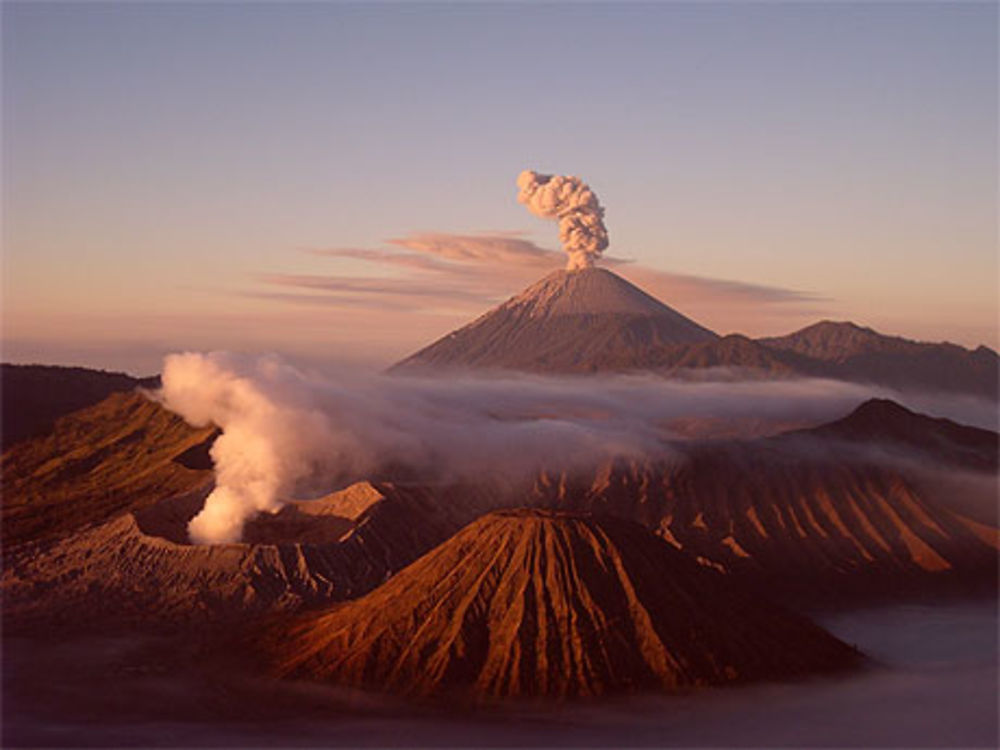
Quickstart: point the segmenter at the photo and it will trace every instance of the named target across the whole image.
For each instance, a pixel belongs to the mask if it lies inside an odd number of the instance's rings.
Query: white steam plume
[[[604,210],[590,187],[575,176],[547,175],[525,169],[518,177],[517,182],[519,190],[518,200],[537,216],[557,219],[559,223],[560,240],[569,257],[567,264],[567,270],[576,270],[593,266],[595,261],[608,246],[608,232],[603,222]]]
[[[309,387],[278,387],[302,379],[299,373],[273,356],[251,361],[223,353],[208,354],[185,353],[166,356],[162,377],[164,403],[195,426],[217,425],[222,432],[211,448],[217,482],[202,511],[190,522],[189,533],[193,543],[238,542],[245,521],[260,511],[277,511],[281,505],[279,498],[292,490],[297,480],[310,475],[327,459],[335,445],[327,416],[311,402]]]
[[[534,376],[421,378],[360,374],[328,378],[302,372],[273,356],[256,358],[216,352],[168,355],[164,364],[161,397],[164,405],[196,426],[216,425],[223,431],[211,449],[217,485],[188,529],[194,543],[238,542],[244,523],[260,512],[275,511],[288,499],[320,496],[355,481],[402,472],[421,481],[473,481],[482,485],[515,487],[542,472],[588,470],[614,457],[665,458],[672,454],[665,440],[691,434],[691,421],[702,421],[711,431],[720,420],[757,429],[761,422],[796,428],[840,418],[871,395],[885,395],[915,407],[919,404],[881,389],[823,380],[768,382],[680,382],[647,375],[576,378]],[[923,403],[922,410],[937,413],[952,400]],[[945,416],[965,416],[945,410]]]
[[[187,529],[194,543],[238,542],[245,522],[261,511],[276,512],[286,500],[301,494],[313,497],[376,473],[388,465],[434,478],[504,477],[508,482],[541,469],[544,463],[559,471],[616,455],[632,455],[646,450],[656,439],[636,425],[585,415],[562,418],[548,415],[549,407],[533,403],[540,398],[549,402],[557,393],[540,394],[527,387],[517,398],[509,386],[402,379],[378,376],[332,381],[304,374],[273,356],[254,358],[218,352],[167,355],[163,370],[161,395],[164,405],[196,426],[217,425],[222,433],[211,449],[217,485]]]

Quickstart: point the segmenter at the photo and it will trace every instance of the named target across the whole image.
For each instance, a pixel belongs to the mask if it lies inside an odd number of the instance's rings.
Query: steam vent
[[[279,674],[376,690],[421,696],[454,694],[484,699],[519,697],[567,698],[636,691],[677,691],[699,686],[793,677],[857,665],[862,659],[859,653],[803,618],[734,588],[720,573],[701,566],[637,524],[617,518],[533,510],[495,512],[476,521],[363,598],[270,632],[266,641]]]

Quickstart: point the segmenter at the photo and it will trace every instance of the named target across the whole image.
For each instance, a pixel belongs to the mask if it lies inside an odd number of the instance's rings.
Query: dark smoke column
[[[590,187],[575,176],[547,175],[525,169],[516,180],[519,190],[518,201],[526,205],[533,214],[543,218],[554,218],[559,221],[560,241],[568,255],[567,270],[575,270],[591,267],[609,243],[607,230],[603,222],[604,210]]]

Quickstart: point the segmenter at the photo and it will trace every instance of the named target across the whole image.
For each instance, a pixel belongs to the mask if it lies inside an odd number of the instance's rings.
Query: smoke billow
[[[163,368],[161,397],[164,405],[196,426],[217,425],[222,433],[211,449],[217,485],[188,529],[193,543],[238,542],[245,522],[260,512],[275,512],[291,497],[314,497],[353,481],[373,476],[388,467],[433,479],[504,477],[508,483],[543,469],[565,470],[618,455],[634,455],[654,449],[659,439],[654,428],[635,422],[630,412],[615,410],[613,402],[600,407],[560,404],[556,386],[540,388],[525,384],[516,389],[502,383],[403,379],[373,376],[327,380],[301,372],[273,356],[255,358],[218,352],[168,355]]]
[[[737,434],[732,427],[758,434],[817,424],[843,416],[874,393],[864,386],[824,380],[753,382],[679,382],[648,375],[595,376],[586,378],[532,376],[424,378],[361,374],[327,377],[301,371],[274,356],[254,357],[217,352],[174,354],[165,359],[160,397],[164,405],[196,426],[217,425],[222,433],[211,449],[217,484],[188,529],[193,543],[238,542],[245,522],[260,512],[276,512],[287,500],[319,497],[354,481],[403,475],[430,482],[473,482],[514,490],[544,471],[554,473],[587,470],[615,458],[666,460],[674,455],[669,441],[708,434]]]
[[[245,521],[259,511],[277,511],[281,505],[279,498],[292,490],[297,480],[315,473],[337,448],[327,416],[310,401],[310,389],[295,385],[303,376],[273,356],[251,361],[223,353],[205,355],[189,353],[166,356],[162,377],[164,403],[195,426],[217,425],[222,432],[211,448],[217,482],[202,511],[190,522],[189,535],[194,543],[238,542]]]
[[[574,270],[591,267],[608,245],[608,233],[603,221],[604,210],[591,188],[575,176],[547,175],[525,169],[518,177],[517,182],[519,190],[518,200],[537,216],[557,219],[559,223],[560,241],[568,255],[567,270]]]

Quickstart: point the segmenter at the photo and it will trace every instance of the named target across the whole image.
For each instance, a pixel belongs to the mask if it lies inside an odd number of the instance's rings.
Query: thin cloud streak
[[[672,290],[687,290],[692,294],[712,294],[730,299],[762,304],[801,303],[831,302],[831,298],[803,291],[693,275],[677,274],[650,269],[609,258],[611,267],[624,266],[625,272],[653,288],[664,288]],[[630,274],[628,269],[633,269]]]
[[[565,255],[560,252],[545,249],[528,240],[509,234],[453,234],[433,232],[425,232],[387,240],[389,244],[462,263],[511,263],[538,268],[561,267],[565,264]]]
[[[480,301],[482,297],[459,286],[447,283],[437,283],[413,282],[408,279],[394,278],[377,278],[324,276],[301,274],[264,274],[257,277],[262,282],[270,285],[296,287],[322,292],[359,295],[358,300],[364,300],[366,294],[381,298],[385,296],[411,298],[429,298],[445,302],[457,300]]]
[[[251,291],[239,293],[242,298],[292,303],[298,305],[306,305],[368,311],[372,306],[372,300],[367,297],[355,297],[333,294],[311,294],[295,292],[272,292]],[[420,304],[400,301],[383,296],[378,308],[383,311],[412,312],[421,308]]]
[[[450,263],[443,263],[431,257],[409,253],[401,253],[397,251],[359,248],[331,248],[327,249],[306,249],[305,252],[311,255],[324,257],[353,259],[362,260],[389,266],[394,266],[432,272],[459,273],[463,268]]]
[[[366,261],[382,271],[402,271],[404,275],[384,276],[309,275],[280,273],[259,274],[256,279],[263,284],[311,290],[307,302],[319,291],[334,295],[331,304],[349,294],[351,306],[384,310],[390,300],[411,310],[447,308],[475,313],[510,296],[547,273],[564,266],[565,254],[539,246],[516,231],[475,233],[419,232],[385,241],[397,249],[352,247],[308,249],[303,251],[313,256]],[[822,304],[832,300],[809,292],[717,278],[671,273],[645,267],[623,258],[606,257],[601,262],[670,304],[715,317],[708,324],[715,324],[722,310],[741,322],[752,316],[823,314]],[[294,303],[296,294],[285,292],[285,298]]]

